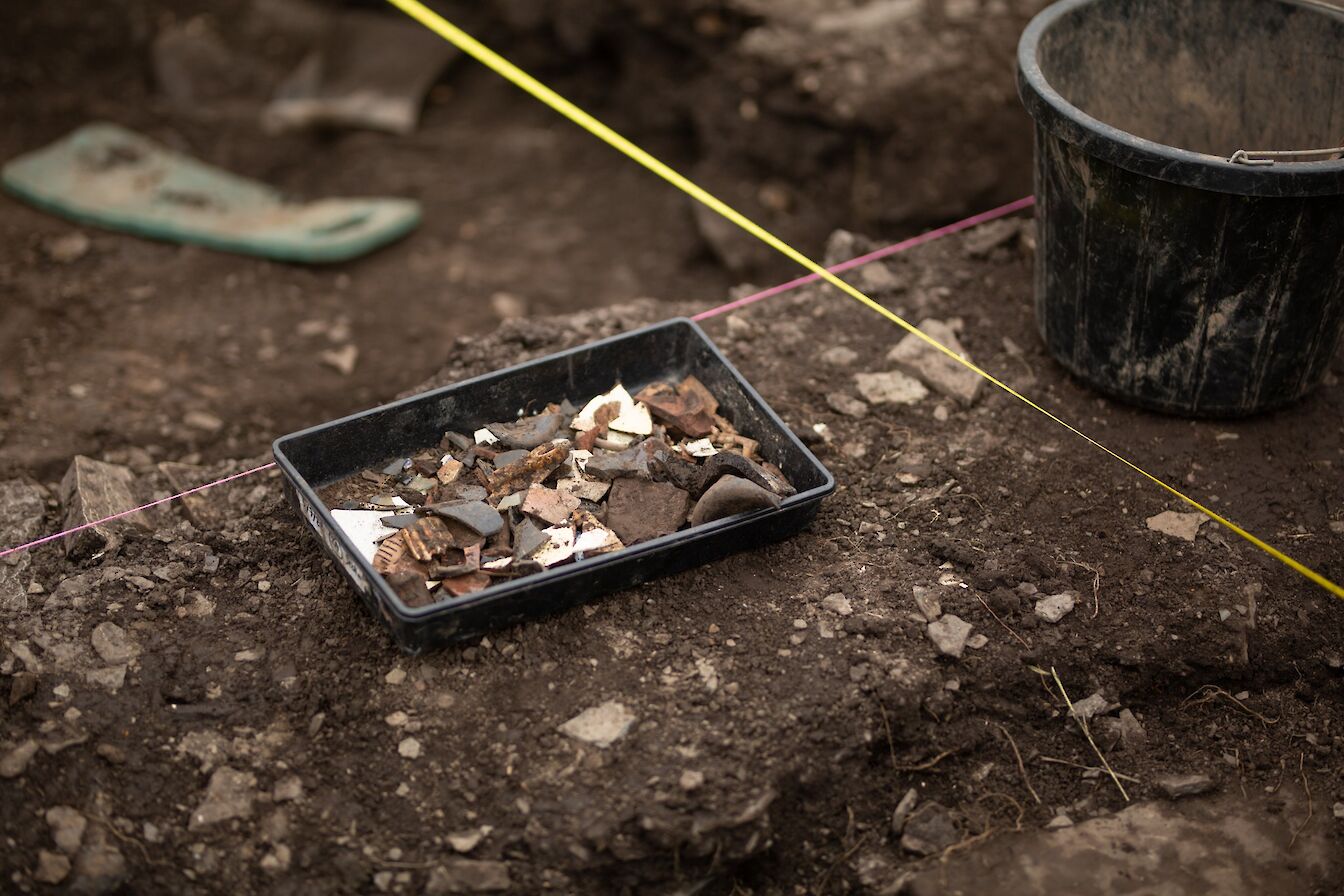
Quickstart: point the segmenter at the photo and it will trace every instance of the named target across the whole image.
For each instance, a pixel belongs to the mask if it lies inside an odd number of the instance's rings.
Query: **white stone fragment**
[[[389,514],[384,511],[352,510],[337,510],[330,511],[337,524],[365,559],[371,562],[378,548],[378,543],[394,534],[396,530],[382,524],[381,519]]]
[[[474,439],[476,444],[481,445],[493,445],[499,443],[499,439],[489,430],[485,428],[481,428],[474,432]]]
[[[559,726],[559,731],[568,736],[601,748],[606,748],[629,732],[637,717],[621,703],[614,701],[609,701],[588,709]]]
[[[1194,541],[1202,524],[1208,520],[1207,516],[1198,512],[1184,513],[1172,511],[1165,511],[1147,519],[1146,524],[1149,529],[1155,531],[1190,542]]]

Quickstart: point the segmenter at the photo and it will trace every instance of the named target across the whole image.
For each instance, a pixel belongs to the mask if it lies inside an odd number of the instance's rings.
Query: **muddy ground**
[[[285,502],[274,474],[261,474],[123,527],[116,550],[80,563],[51,546],[0,563],[0,866],[16,892],[484,892],[640,893],[1229,892],[1335,893],[1343,889],[1344,628],[1339,602],[1208,522],[1188,541],[1150,530],[1144,520],[1176,506],[1159,491],[997,392],[968,406],[933,395],[909,406],[859,403],[855,374],[884,371],[898,333],[844,297],[808,288],[706,323],[708,332],[840,481],[811,528],[794,538],[451,649],[405,658],[357,602]],[[5,157],[106,116],[298,193],[408,193],[426,202],[426,224],[404,243],[340,269],[299,269],[87,231],[89,250],[68,262],[51,248],[71,227],[6,199],[0,206],[3,287],[0,545],[59,528],[58,481],[75,453],[125,464],[136,499],[172,492],[160,460],[188,485],[263,462],[272,436],[401,394],[719,303],[743,275],[681,199],[468,65],[451,67],[415,136],[264,137],[254,123],[256,84],[188,109],[160,97],[144,52],[172,17],[153,5],[47,6],[6,31],[3,75],[14,122],[0,137]],[[950,239],[854,273],[855,283],[911,319],[960,320],[962,342],[975,361],[1337,581],[1344,576],[1344,358],[1306,404],[1264,419],[1200,424],[1137,412],[1082,389],[1043,353],[1031,317],[1033,239],[1025,218]],[[675,163],[725,175],[762,166],[704,128],[649,123],[592,82],[583,65],[621,65],[605,45],[560,42],[544,19],[480,23]],[[614,701],[636,719],[625,735],[601,749],[556,730],[582,711]],[[960,658],[939,654],[914,594],[974,626]],[[848,208],[833,219],[886,241],[920,225],[919,217],[862,220]],[[1068,713],[1051,670],[1075,702],[1100,694],[1091,730],[1114,780]],[[1022,186],[1011,171],[984,190],[946,188],[945,213]],[[764,19],[745,4],[716,7],[732,47]],[[791,214],[808,250],[824,251],[809,209],[833,195],[821,184]],[[1071,593],[1075,608],[1053,625],[1035,613],[1040,596]],[[876,244],[841,234],[828,241],[829,262]],[[358,346],[352,374],[322,363],[322,350]],[[227,43],[258,23],[208,18]],[[279,39],[253,68],[282,70],[287,50]],[[656,17],[641,32],[656,46],[678,32]],[[844,128],[808,113],[797,127]],[[843,7],[785,4],[812,16]],[[757,282],[792,272],[767,262]]]

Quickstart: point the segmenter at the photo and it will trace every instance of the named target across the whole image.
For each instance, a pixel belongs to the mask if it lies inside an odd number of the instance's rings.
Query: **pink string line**
[[[1032,206],[1035,202],[1035,196],[1027,196],[1006,204],[841,263],[827,269],[834,275],[936,240]],[[699,321],[747,306],[756,302],[820,279],[820,274],[812,273],[694,315],[691,320]]]
[[[241,478],[276,467],[276,462],[271,462],[149,503],[59,532],[0,552],[0,558],[51,542],[87,529],[120,519]]]
[[[832,273],[837,274],[993,220],[1031,206],[1035,200],[1032,195],[841,263],[827,269]],[[277,463],[271,462],[110,516],[40,538],[36,540],[0,551],[0,558],[19,553],[91,528],[111,522],[275,467]],[[692,319],[698,321],[726,313],[820,279],[820,275],[813,273],[694,315]]]

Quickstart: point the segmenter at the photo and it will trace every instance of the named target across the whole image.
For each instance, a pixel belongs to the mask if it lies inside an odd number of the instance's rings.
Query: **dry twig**
[[[1098,772],[1098,774],[1107,770],[1097,766],[1092,766],[1064,759],[1046,756],[1041,755],[1038,759],[1042,762],[1066,766],[1086,771]],[[1125,781],[1136,784],[1141,783],[1141,779],[1127,774],[1112,772],[1114,776]]]
[[[1301,825],[1295,829],[1288,848],[1291,850],[1299,836],[1312,819],[1314,812],[1311,792],[1308,783],[1304,770],[1304,753],[1299,753],[1299,775],[1307,798],[1308,812],[1307,816],[1303,821]]]
[[[996,723],[996,725],[1008,741],[1014,754],[1016,762],[1023,779],[1024,784],[1037,804],[1041,804],[1041,799],[1030,782],[1022,757],[1014,739],[1004,726]]]
[[[1002,627],[1025,648],[1031,650],[1031,645],[1027,642],[1002,620],[998,615],[980,595],[976,594],[975,596],[996,621]]]
[[[1091,734],[1090,729],[1085,719],[1075,714],[1073,705],[1062,682],[1054,668],[1051,666],[1051,674],[1063,697],[1068,708],[1070,716],[1076,719],[1087,740],[1106,771],[1111,777],[1126,802],[1131,801],[1116,773],[1111,767]]]
[[[1063,561],[1068,564],[1088,571],[1093,574],[1094,610],[1091,618],[1096,619],[1099,613],[1099,592],[1101,577],[1101,573],[1100,568],[1081,562],[1069,560]]]
[[[1270,719],[1250,708],[1243,702],[1219,686],[1208,684],[1198,689],[1181,703],[1181,708],[1190,705],[1200,705],[1221,698],[1231,703],[1245,713],[1255,718],[1267,727],[1278,723],[1279,718]]]

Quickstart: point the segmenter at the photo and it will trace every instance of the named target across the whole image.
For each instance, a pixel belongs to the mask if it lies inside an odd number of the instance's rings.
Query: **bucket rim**
[[[1344,159],[1278,164],[1265,166],[1237,164],[1219,156],[1188,150],[1140,137],[1095,118],[1065,99],[1046,78],[1037,59],[1041,39],[1059,20],[1085,7],[1126,0],[1059,0],[1033,17],[1020,38],[1017,57],[1018,93],[1023,104],[1037,125],[1089,154],[1137,174],[1188,187],[1245,196],[1287,198],[1344,195]],[[1281,6],[1291,6],[1344,21],[1344,9],[1326,6],[1313,0],[1273,0]]]

